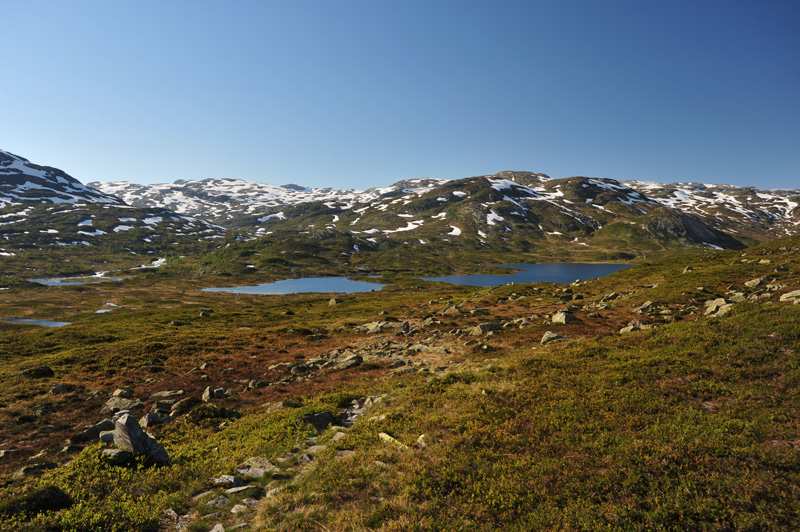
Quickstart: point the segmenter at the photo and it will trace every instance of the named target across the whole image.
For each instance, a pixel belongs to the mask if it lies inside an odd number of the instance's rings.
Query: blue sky
[[[125,180],[144,184],[224,176],[278,184],[361,189],[416,177],[458,178],[507,170],[530,170],[561,178],[576,175],[669,182],[692,181],[772,188],[800,188],[800,4],[797,0],[543,1],[316,1],[85,1],[0,0],[0,147],[38,163],[60,167],[83,182]]]

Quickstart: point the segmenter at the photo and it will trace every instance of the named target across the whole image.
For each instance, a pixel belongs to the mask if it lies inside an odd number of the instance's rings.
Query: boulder
[[[348,369],[357,366],[363,362],[363,356],[356,354],[352,354],[336,364],[335,369],[340,370]]]
[[[49,394],[56,395],[68,393],[75,391],[76,387],[74,385],[66,384],[59,384],[49,389]]]
[[[339,298],[332,298],[331,300],[330,298],[328,305],[331,306],[335,306],[344,302],[344,300]]]
[[[160,413],[148,413],[143,416],[139,421],[140,426],[144,429],[169,422],[173,419],[171,415]]]
[[[793,302],[800,299],[800,290],[795,290],[781,295],[779,301],[782,302]]]
[[[304,417],[300,420],[311,425],[321,431],[327,429],[331,424],[335,423],[336,419],[331,412],[325,411],[314,414],[311,414]]]
[[[99,438],[100,434],[105,431],[110,431],[114,429],[114,422],[110,419],[106,418],[95,425],[86,429],[70,439],[71,443],[87,442]]]
[[[561,336],[550,331],[547,331],[543,336],[540,342],[541,345],[546,345],[554,341],[562,340],[563,338]]]
[[[472,336],[480,336],[485,334],[489,332],[501,330],[502,326],[496,322],[488,322],[477,325],[471,329],[469,334]]]
[[[759,286],[769,281],[771,279],[767,276],[762,276],[762,277],[745,282],[745,286],[746,286],[750,288],[754,288]]]
[[[29,466],[25,466],[18,470],[13,474],[13,478],[20,478],[29,476],[38,475],[42,474],[44,471],[56,468],[57,464],[50,462],[45,463],[37,464]]]
[[[106,402],[101,411],[102,412],[113,413],[121,411],[127,411],[142,408],[143,404],[137,399],[130,399],[119,396],[113,396]]]
[[[132,415],[126,414],[115,421],[114,443],[120,448],[130,450],[133,454],[145,455],[145,464],[166,465],[170,464],[170,459],[167,453],[161,445],[156,441],[154,437],[144,431]]]
[[[150,399],[157,401],[166,399],[170,399],[184,395],[184,390],[165,390],[167,391],[162,391],[154,393],[150,396]]]
[[[203,403],[201,400],[195,397],[190,396],[175,403],[171,408],[171,415],[174,417],[184,414],[190,411],[195,407]]]
[[[579,319],[572,314],[567,312],[556,312],[551,319],[552,324],[567,324],[575,322],[580,321]]]
[[[259,457],[252,457],[236,467],[236,473],[242,477],[253,478],[260,478],[268,474],[279,473],[280,469],[265,458]]]
[[[111,465],[123,467],[134,464],[134,456],[131,451],[123,449],[116,449],[110,448],[101,450],[100,453],[101,458]]]

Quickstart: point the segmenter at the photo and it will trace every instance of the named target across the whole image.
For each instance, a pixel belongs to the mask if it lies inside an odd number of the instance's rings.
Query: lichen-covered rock
[[[115,421],[114,443],[120,448],[130,450],[132,453],[145,455],[145,465],[169,465],[170,459],[164,448],[156,441],[154,437],[144,431],[133,416],[126,414]]]

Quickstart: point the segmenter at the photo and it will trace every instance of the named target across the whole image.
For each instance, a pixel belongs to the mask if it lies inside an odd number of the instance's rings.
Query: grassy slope
[[[752,262],[732,264],[740,253],[701,254],[647,264],[574,287],[586,299],[573,302],[579,307],[615,290],[621,294],[598,319],[578,310],[581,322],[556,329],[538,320],[528,329],[509,328],[478,340],[446,332],[482,322],[548,314],[564,306],[557,285],[520,285],[486,289],[450,287],[408,280],[378,293],[347,296],[343,304],[331,308],[325,296],[266,297],[207,294],[175,287],[158,276],[144,275],[127,283],[55,289],[13,288],[1,300],[3,315],[45,311],[46,317],[73,321],[69,328],[48,330],[0,324],[3,440],[18,451],[6,459],[0,529],[129,530],[157,529],[160,511],[168,507],[193,515],[193,530],[208,530],[214,523],[253,519],[253,529],[314,530],[649,529],[790,530],[799,527],[798,384],[800,377],[800,306],[761,301],[740,303],[724,318],[699,318],[703,302],[768,272],[784,285],[776,294],[800,287],[796,238],[746,251]],[[44,459],[64,462],[59,443],[79,426],[100,420],[99,408],[114,386],[128,386],[144,399],[154,391],[181,388],[196,396],[208,384],[243,392],[220,403],[246,414],[220,431],[216,422],[179,421],[155,432],[174,460],[167,470],[109,468],[96,458],[96,445],[73,457],[75,461],[38,477],[12,481],[10,474],[43,448]],[[451,350],[447,356],[407,355],[424,367],[447,366],[447,373],[397,374],[380,360],[347,370],[294,379],[267,369],[276,362],[308,359],[334,349],[357,349],[387,341],[405,342],[391,334],[368,336],[351,327],[377,319],[378,309],[421,326],[419,339]],[[311,468],[288,468],[289,480],[261,486],[283,488],[242,518],[220,515],[193,498],[211,476],[232,472],[234,465],[255,454],[274,460],[311,436],[328,445]],[[296,421],[309,412],[341,408],[354,397],[385,394],[385,398],[337,442]],[[13,510],[34,487],[57,484],[76,501],[71,508],[29,519]],[[614,332],[633,318],[661,324],[661,314],[639,315],[632,310],[648,300],[670,311],[676,321],[656,329],[621,335]],[[422,327],[422,320],[454,304],[488,310],[489,316],[435,315],[442,323]],[[15,374],[42,362],[54,368],[57,378],[31,381]],[[541,348],[537,340],[549,328],[572,340]],[[79,386],[74,394],[52,396],[46,390],[62,381]],[[243,383],[254,377],[275,382],[272,386],[247,392]],[[263,404],[290,400],[307,405],[270,412]],[[108,300],[125,307],[100,316],[92,312]],[[384,431],[410,447],[401,450],[378,439]],[[327,333],[322,339],[308,340],[298,329]],[[86,401],[86,391],[104,389],[106,396]],[[211,319],[196,316],[203,305],[215,309]],[[206,381],[194,367],[209,361]],[[338,450],[356,451],[349,459],[334,458]],[[420,434],[426,434],[427,448],[414,446]],[[170,325],[175,320],[190,321],[188,326]],[[680,273],[691,262],[695,272]]]

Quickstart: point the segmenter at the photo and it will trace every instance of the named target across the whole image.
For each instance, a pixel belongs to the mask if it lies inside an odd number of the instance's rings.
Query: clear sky
[[[279,184],[361,189],[416,177],[458,178],[507,170],[528,170],[560,177],[577,175],[666,182],[692,181],[772,188],[800,188],[800,0],[498,0],[416,1],[344,0],[214,1],[0,0],[0,148],[39,163],[59,167],[84,182],[122,180],[144,183],[227,177]]]

